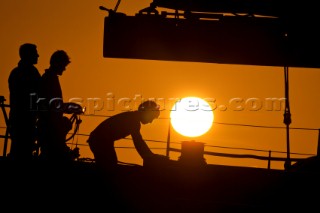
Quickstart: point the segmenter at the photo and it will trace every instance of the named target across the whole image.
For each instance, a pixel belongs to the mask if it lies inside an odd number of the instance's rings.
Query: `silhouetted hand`
[[[79,148],[77,147],[72,150],[70,150],[70,155],[73,160],[79,157],[80,157]]]
[[[157,154],[152,154],[154,155],[149,156],[145,158],[144,157],[143,165],[147,167],[152,167],[156,168],[157,167],[170,166],[171,164],[171,163],[170,159],[166,156]]]

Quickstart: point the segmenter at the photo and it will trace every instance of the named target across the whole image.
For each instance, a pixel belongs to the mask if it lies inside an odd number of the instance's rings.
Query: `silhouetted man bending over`
[[[159,106],[155,102],[151,101],[147,101],[140,104],[137,111],[131,111],[123,112],[119,114],[113,116],[107,119],[100,124],[92,131],[88,140],[89,145],[92,152],[93,152],[97,167],[100,169],[104,169],[108,170],[116,167],[118,161],[116,153],[114,146],[115,141],[126,137],[131,135],[135,147],[141,157],[145,161],[149,159],[156,158],[161,158],[165,159],[167,157],[161,155],[153,154],[142,137],[140,132],[141,124],[146,124],[150,123],[160,115]]]
[[[12,70],[8,79],[10,98],[9,128],[11,139],[11,145],[9,157],[14,160],[30,160],[33,158],[36,147],[36,131],[37,111],[32,109],[32,105],[37,104],[30,102],[34,99],[30,98],[39,92],[39,87],[41,76],[37,68],[33,65],[37,64],[39,56],[37,50],[37,45],[26,43],[21,45],[19,49],[20,60],[17,67]]]

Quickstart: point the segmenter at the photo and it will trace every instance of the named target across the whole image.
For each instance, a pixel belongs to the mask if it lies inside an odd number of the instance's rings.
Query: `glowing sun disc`
[[[213,111],[209,104],[204,100],[200,98],[194,97],[186,97],[175,103],[171,110],[170,116],[173,129],[182,135],[189,137],[196,137],[202,135],[208,131],[211,127],[214,119]]]

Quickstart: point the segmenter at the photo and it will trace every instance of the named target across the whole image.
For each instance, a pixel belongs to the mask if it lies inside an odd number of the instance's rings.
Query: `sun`
[[[194,97],[186,97],[175,103],[171,110],[170,117],[173,129],[182,135],[189,137],[195,137],[200,136],[207,132],[212,126],[214,120],[214,116],[213,111],[209,104],[204,100],[200,98]]]

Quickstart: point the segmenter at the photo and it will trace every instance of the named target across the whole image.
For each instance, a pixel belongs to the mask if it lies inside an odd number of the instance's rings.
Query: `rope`
[[[116,5],[114,9],[114,12],[116,12],[121,2],[121,0],[118,0]]]

